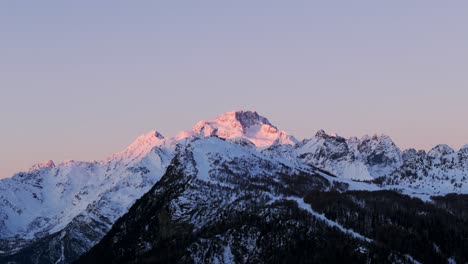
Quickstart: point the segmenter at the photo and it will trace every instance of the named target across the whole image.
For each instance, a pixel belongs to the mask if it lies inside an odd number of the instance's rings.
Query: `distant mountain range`
[[[91,162],[67,161],[57,164],[49,161],[35,165],[29,170],[0,181],[0,263],[174,263],[296,263],[353,261],[357,262],[422,263],[466,263],[468,259],[468,145],[456,151],[445,145],[438,145],[428,152],[413,150],[400,150],[387,135],[346,138],[320,131],[312,138],[301,141],[274,126],[268,119],[252,111],[227,112],[211,120],[201,121],[188,130],[166,139],[157,130],[141,136],[126,149],[104,160]]]

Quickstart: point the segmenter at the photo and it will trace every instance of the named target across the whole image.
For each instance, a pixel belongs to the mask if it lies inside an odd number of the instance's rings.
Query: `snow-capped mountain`
[[[161,184],[161,177],[165,174],[166,181],[171,182],[176,167],[187,181],[184,186],[194,191],[193,195],[184,189],[184,195],[170,203],[174,217],[178,215],[185,217],[184,221],[202,229],[206,221],[215,221],[215,216],[228,208],[230,203],[239,200],[241,208],[249,196],[261,196],[262,208],[281,197],[291,201],[301,202],[306,193],[315,190],[327,191],[400,189],[403,193],[427,199],[433,194],[468,193],[468,146],[456,152],[447,146],[439,146],[427,153],[412,150],[400,151],[388,136],[377,136],[347,139],[320,131],[312,138],[300,142],[290,135],[271,124],[268,119],[253,111],[238,111],[226,113],[211,120],[198,122],[191,130],[181,132],[173,137],[166,138],[156,131],[142,135],[124,150],[104,160],[91,162],[67,161],[56,164],[50,161],[35,165],[28,171],[0,181],[0,260],[39,263],[70,263],[86,252],[106,234],[117,219],[124,215],[135,202],[152,188]],[[216,206],[219,210],[204,216],[194,208],[200,219],[188,217],[186,209],[196,205],[205,207],[211,204]],[[217,191],[209,194],[204,191],[206,186],[216,186]],[[374,181],[374,183],[355,182],[350,179]],[[248,189],[243,193],[232,188]]]
[[[279,130],[269,122],[267,118],[260,116],[257,112],[247,111],[238,111],[234,112],[228,112],[211,120],[206,121],[204,120],[199,122],[193,127],[191,131],[180,132],[175,138],[185,138],[189,136],[196,137],[202,137],[217,136],[226,139],[243,139],[248,141],[259,147],[268,147],[277,144],[286,144],[293,145],[299,142],[293,136],[289,135],[284,131]]]
[[[357,180],[363,180],[381,182],[386,186],[394,188],[410,187],[426,194],[468,193],[468,146],[464,146],[458,152],[446,145],[439,145],[427,152],[412,149],[401,151],[389,137],[385,135],[364,136],[359,139],[355,137],[347,139],[334,134],[330,135],[321,130],[313,138],[304,140],[289,149],[289,156],[296,157],[304,163],[318,167],[328,171],[339,177]]]
[[[332,185],[320,172],[307,166],[297,167],[285,159],[269,156],[251,147],[246,147],[235,141],[211,137],[193,141],[185,148],[181,148],[161,181],[130,210],[130,214],[121,219],[116,225],[116,229],[94,251],[79,262],[84,263],[95,261],[106,263],[141,263],[145,262],[168,263],[233,263],[237,257],[237,262],[254,262],[264,257],[260,250],[252,250],[256,245],[263,244],[264,250],[268,248],[267,239],[260,235],[262,225],[267,225],[288,209],[281,203],[300,201],[302,194],[309,191],[330,189]],[[260,214],[258,220],[243,218],[253,212]],[[157,251],[167,251],[172,252],[169,256],[163,255],[157,256]],[[117,251],[106,248],[112,243]],[[250,226],[245,224],[251,221],[258,224]],[[165,234],[163,230],[171,230],[175,231]],[[293,226],[297,223],[292,219],[290,225]],[[205,230],[212,230],[208,236]],[[305,225],[297,220],[298,225]],[[216,241],[210,242],[214,237]],[[176,242],[181,239],[181,243]]]
[[[113,222],[126,212],[131,205],[154,185],[164,173],[172,158],[175,145],[174,141],[164,139],[158,132],[152,132],[140,137],[126,149],[103,161],[88,162],[66,161],[56,165],[52,161],[35,165],[27,172],[19,173],[11,178],[0,181],[0,235],[2,252],[13,253],[34,242],[49,244],[53,241],[71,237],[77,237],[76,242],[68,241],[67,250],[73,251],[76,257],[83,253],[108,231]],[[64,245],[59,242],[54,246],[36,254],[52,255],[58,260]],[[87,228],[91,231],[87,234],[75,233]]]
[[[299,166],[287,159],[240,144],[236,141],[211,137],[192,141],[184,148],[179,148],[166,173],[159,182],[132,207],[127,214],[117,221],[110,232],[91,250],[79,259],[78,263],[314,263],[408,263],[427,262],[444,263],[451,260],[463,263],[468,257],[462,246],[468,239],[464,234],[468,227],[462,224],[463,220],[454,214],[444,213],[436,206],[391,191],[363,192],[345,192],[350,187],[345,180],[332,177],[318,169],[303,164]],[[460,229],[456,232],[446,227],[454,225]],[[436,225],[441,219],[446,223],[442,227]],[[451,239],[447,246],[446,238],[450,235]]]
[[[389,137],[384,135],[378,136],[365,136],[360,139],[355,137],[347,139],[334,134],[329,136],[322,129],[313,138],[305,140],[296,145],[296,151],[299,157],[304,163],[313,165],[329,171],[341,177],[360,180],[371,180],[375,178],[387,175],[402,165],[401,152]]]
[[[468,193],[468,146],[466,145],[458,151],[456,151],[446,145],[438,145],[429,151],[427,154],[423,151],[417,151],[413,149],[405,150],[402,155],[403,161],[403,165],[383,179],[385,184],[389,184],[403,186],[408,186],[426,193],[431,193],[435,195],[439,194],[456,193]]]
[[[248,145],[266,147],[276,144],[293,144],[297,141],[291,136],[273,126],[266,118],[260,116],[255,112],[229,112],[209,121],[202,121],[195,125],[192,130],[182,132],[172,138],[165,138],[156,130],[139,137],[126,149],[102,161],[87,162],[73,161],[66,161],[56,165],[51,161],[35,165],[27,172],[22,172],[12,177],[0,181],[0,254],[11,254],[28,246],[32,247],[41,243],[48,246],[35,254],[52,259],[60,259],[65,262],[83,253],[102,237],[116,220],[127,211],[129,207],[160,179],[173,157],[176,146],[194,138],[207,137],[214,135]],[[63,238],[70,238],[63,253]],[[79,229],[90,229],[86,234],[77,233]]]

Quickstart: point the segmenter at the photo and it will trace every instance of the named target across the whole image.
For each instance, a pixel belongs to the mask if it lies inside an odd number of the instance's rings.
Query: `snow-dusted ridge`
[[[428,152],[411,149],[402,151],[395,144],[389,136],[384,135],[364,136],[360,138],[353,137],[346,139],[336,135],[329,135],[323,131],[319,131],[313,138],[304,140],[294,146],[293,150],[297,155],[291,154],[287,155],[297,157],[303,162],[327,170],[340,177],[358,180],[372,180],[380,178],[387,187],[391,186],[396,189],[410,188],[426,195],[441,195],[449,193],[468,193],[468,146],[464,146],[458,152],[443,144],[436,146]]]

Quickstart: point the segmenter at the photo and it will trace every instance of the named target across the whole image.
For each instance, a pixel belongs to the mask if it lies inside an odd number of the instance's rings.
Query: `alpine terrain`
[[[346,138],[320,131],[313,137],[301,141],[274,126],[268,119],[252,111],[227,112],[211,120],[200,121],[192,129],[167,138],[156,131],[140,136],[128,148],[101,161],[86,162],[66,161],[56,164],[52,160],[35,165],[29,170],[0,181],[0,263],[341,263],[345,262],[368,263],[468,263],[468,145],[457,151],[441,144],[428,151],[400,150],[388,136],[382,135]]]

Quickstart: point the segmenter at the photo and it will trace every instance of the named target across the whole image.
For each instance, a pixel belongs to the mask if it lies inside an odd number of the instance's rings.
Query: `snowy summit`
[[[182,132],[179,137],[180,139],[184,135],[190,135],[198,137],[206,137],[215,136],[226,139],[246,139],[258,147],[267,147],[278,144],[282,144],[293,145],[297,143],[297,139],[283,131],[278,130],[278,128],[271,124],[268,119],[260,115],[255,111],[231,111],[223,114],[213,119],[200,121],[188,132]]]

